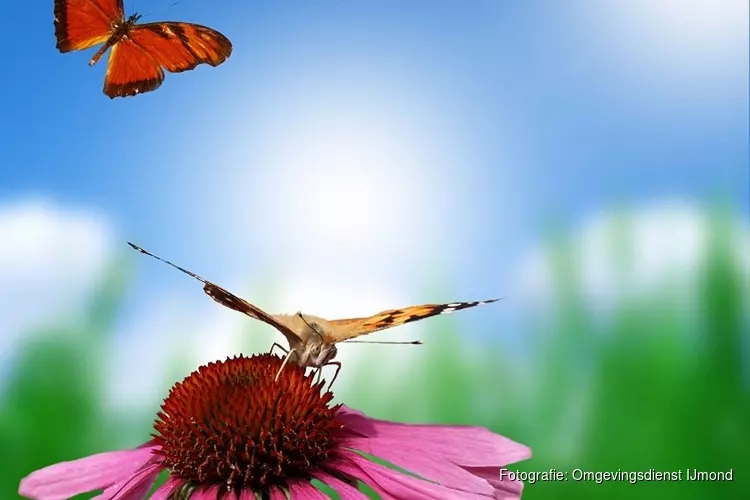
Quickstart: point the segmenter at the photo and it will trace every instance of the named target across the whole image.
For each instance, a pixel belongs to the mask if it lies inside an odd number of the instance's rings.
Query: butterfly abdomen
[[[110,47],[112,47],[118,40],[114,39],[115,37],[113,36],[104,43],[100,48],[92,57],[89,62],[89,66],[92,66],[96,64]]]
[[[92,66],[96,64],[106,52],[107,50],[115,45],[126,36],[128,32],[129,26],[124,26],[119,28],[118,28],[93,56],[89,62],[89,66]]]
[[[123,39],[127,37],[131,29],[135,26],[137,21],[140,17],[140,15],[135,14],[123,22],[117,22],[112,25],[112,34],[94,55],[89,62],[89,66],[93,66],[98,62],[108,49],[112,47]]]

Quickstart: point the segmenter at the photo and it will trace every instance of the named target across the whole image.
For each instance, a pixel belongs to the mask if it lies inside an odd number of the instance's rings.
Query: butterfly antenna
[[[198,280],[207,285],[209,282],[203,278],[198,275],[179,266],[158,256],[153,254],[142,248],[130,242],[127,242],[130,247],[137,251],[141,253],[152,257]]]
[[[408,345],[422,345],[423,341],[419,340],[411,341],[377,341],[355,340],[346,340],[341,343],[357,343],[380,344],[387,344]]]
[[[316,334],[322,339],[322,336],[320,332],[314,327],[309,323],[302,313],[303,312],[298,312],[297,314],[310,329],[312,331]]]
[[[154,14],[156,14],[160,12],[175,6],[179,4],[181,0],[177,0],[171,4],[160,8],[147,14],[142,15],[141,18],[145,18]]]

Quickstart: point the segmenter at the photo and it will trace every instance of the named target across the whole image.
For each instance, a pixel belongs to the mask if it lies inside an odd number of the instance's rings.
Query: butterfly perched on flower
[[[327,365],[337,365],[337,370],[330,384],[333,384],[342,364],[333,360],[337,353],[336,343],[348,341],[360,336],[438,315],[450,313],[484,304],[496,302],[499,298],[480,301],[420,305],[382,311],[369,317],[331,320],[299,312],[295,314],[270,314],[219,286],[132,243],[127,242],[134,250],[157,259],[187,274],[203,283],[204,292],[216,302],[272,326],[285,336],[289,345],[288,351],[278,344],[274,344],[286,352],[286,357],[279,371],[289,362],[305,367],[320,368]],[[421,344],[421,341],[401,342],[408,344]]]
[[[63,53],[84,49],[103,44],[90,60],[88,65],[93,66],[111,47],[104,84],[104,93],[111,98],[131,96],[157,89],[162,83],[165,77],[163,69],[175,73],[193,69],[200,64],[220,65],[231,55],[232,43],[223,35],[217,31],[201,25],[181,22],[160,22],[137,24],[141,16],[136,13],[125,19],[123,0],[54,0],[54,24],[58,50]]]

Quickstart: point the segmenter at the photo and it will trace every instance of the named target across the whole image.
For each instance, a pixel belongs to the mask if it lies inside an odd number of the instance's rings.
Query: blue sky
[[[612,32],[616,10],[587,14],[597,2],[504,2],[482,1],[459,2],[227,1],[219,3],[187,0],[150,18],[181,19],[207,24],[223,31],[234,41],[234,55],[222,68],[201,68],[186,75],[169,75],[160,91],[138,98],[111,101],[101,94],[104,65],[88,68],[90,53],[60,54],[55,50],[51,5],[10,3],[2,20],[4,37],[23,41],[22,49],[9,52],[4,65],[19,77],[1,82],[5,110],[2,125],[0,194],[4,197],[37,190],[59,198],[95,204],[120,215],[131,228],[139,228],[145,214],[159,229],[148,236],[161,234],[184,208],[164,206],[165,192],[180,182],[173,169],[198,170],[216,154],[216,147],[194,139],[204,133],[214,140],[233,131],[242,123],[246,137],[265,127],[252,109],[269,105],[260,100],[294,98],[305,91],[304,85],[294,85],[294,79],[342,88],[368,85],[358,79],[362,71],[397,73],[394,92],[423,93],[427,108],[442,108],[441,120],[456,119],[469,128],[477,150],[473,163],[456,167],[456,176],[482,168],[500,185],[500,171],[509,170],[526,192],[523,211],[532,222],[554,210],[576,212],[615,198],[635,199],[675,192],[702,198],[718,191],[739,200],[746,195],[736,182],[747,161],[747,49],[736,48],[717,69],[707,63],[743,37],[715,44],[715,52],[699,56],[678,50],[693,33],[674,33],[676,49],[650,58],[657,49],[623,51],[632,40]],[[138,12],[156,10],[170,3],[166,1],[138,0]],[[659,31],[636,15],[628,30]],[[514,165],[502,165],[508,149],[513,149]],[[242,103],[243,117],[232,111],[234,100]]]
[[[638,205],[673,197],[701,204],[720,199],[742,212],[748,207],[748,2],[736,0],[677,2],[669,0],[551,2],[457,1],[228,0],[221,2],[186,0],[149,18],[196,22],[216,28],[233,40],[234,52],[225,65],[168,76],[160,90],[133,98],[110,100],[101,92],[106,59],[92,69],[86,64],[92,52],[61,54],[55,49],[52,2],[13,2],[6,4],[0,31],[8,50],[3,64],[11,78],[0,79],[3,112],[0,133],[0,203],[37,197],[102,214],[115,229],[119,241],[129,239],[231,287],[273,281],[277,287],[300,290],[275,302],[289,310],[297,299],[325,308],[321,283],[361,298],[352,314],[367,313],[368,289],[381,289],[377,305],[398,306],[398,300],[420,301],[474,299],[513,293],[512,274],[552,221],[574,225],[587,216],[623,204]],[[172,292],[188,301],[204,299],[183,278],[151,262],[139,261],[138,305]],[[154,11],[171,3],[167,0],[137,0],[138,13]],[[445,290],[424,290],[436,280]],[[298,275],[306,275],[305,285],[295,285]]]

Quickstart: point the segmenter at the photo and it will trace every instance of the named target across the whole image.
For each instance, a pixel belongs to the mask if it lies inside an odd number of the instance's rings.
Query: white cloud
[[[616,52],[612,58],[615,63],[621,56],[626,65],[623,78],[642,78],[650,93],[654,86],[663,80],[674,90],[674,83],[679,82],[681,92],[698,89],[698,94],[705,94],[705,85],[743,84],[743,88],[747,87],[748,29],[748,0],[626,0],[610,2],[584,2],[585,8],[581,10],[583,24],[579,28],[597,30],[600,41]],[[666,73],[673,77],[664,80]],[[663,75],[654,79],[654,74]]]
[[[78,311],[101,277],[111,252],[112,234],[110,226],[103,216],[89,210],[66,207],[44,199],[25,199],[0,205],[0,275],[2,279],[0,290],[0,357],[7,358],[18,342],[44,325]]]
[[[0,291],[0,348],[6,355],[35,328],[78,314],[102,276],[114,250],[113,230],[103,216],[89,210],[68,208],[47,200],[27,200],[0,206],[0,272],[4,285]],[[283,337],[270,327],[216,304],[201,293],[199,284],[185,280],[185,290],[162,292],[157,299],[136,303],[131,313],[121,319],[107,349],[105,407],[115,415],[136,414],[151,411],[178,377],[204,364],[242,352],[248,354],[266,352],[274,341],[285,344]],[[257,304],[271,312],[294,312],[300,310],[332,319],[370,315],[381,310],[432,300],[406,294],[374,267],[356,275],[337,273],[332,263],[330,268],[319,266],[313,273],[305,262],[283,269],[278,279],[285,284],[269,302]],[[428,360],[424,348],[408,346],[367,345],[341,345],[337,359],[345,365],[334,387],[337,398],[347,400],[354,394],[352,385],[364,370],[375,370],[379,387],[397,384],[409,368]],[[399,341],[423,338],[421,323],[379,333],[372,340]],[[227,286],[249,300],[258,302],[254,292],[234,285],[240,280],[235,277]],[[328,380],[334,374],[331,369],[324,374]]]
[[[153,405],[166,395],[166,391],[175,380],[169,380],[170,362],[176,362],[169,357],[174,355],[176,349],[181,349],[190,335],[194,312],[187,305],[179,303],[172,297],[165,297],[159,300],[140,305],[135,313],[124,319],[115,337],[111,339],[110,349],[107,366],[109,380],[104,402],[106,406],[116,414],[124,410],[128,412],[136,412],[153,409]]]
[[[631,35],[639,40],[643,47],[649,46],[650,55],[671,58],[679,57],[683,62],[693,58],[694,63],[710,64],[717,55],[736,55],[747,50],[746,38],[747,32],[748,2],[744,0],[629,0],[614,8],[624,22],[632,28]]]
[[[569,254],[573,256],[584,299],[595,310],[606,311],[624,295],[646,297],[653,293],[667,292],[685,297],[690,294],[708,248],[711,216],[686,202],[671,200],[644,207],[628,213],[601,213],[590,217],[570,240]],[[537,248],[529,253],[520,270],[520,287],[528,303],[538,306],[542,304],[551,305],[555,288],[549,248]],[[745,274],[750,273],[750,231],[746,223],[736,221],[732,230],[732,246],[736,260]]]

